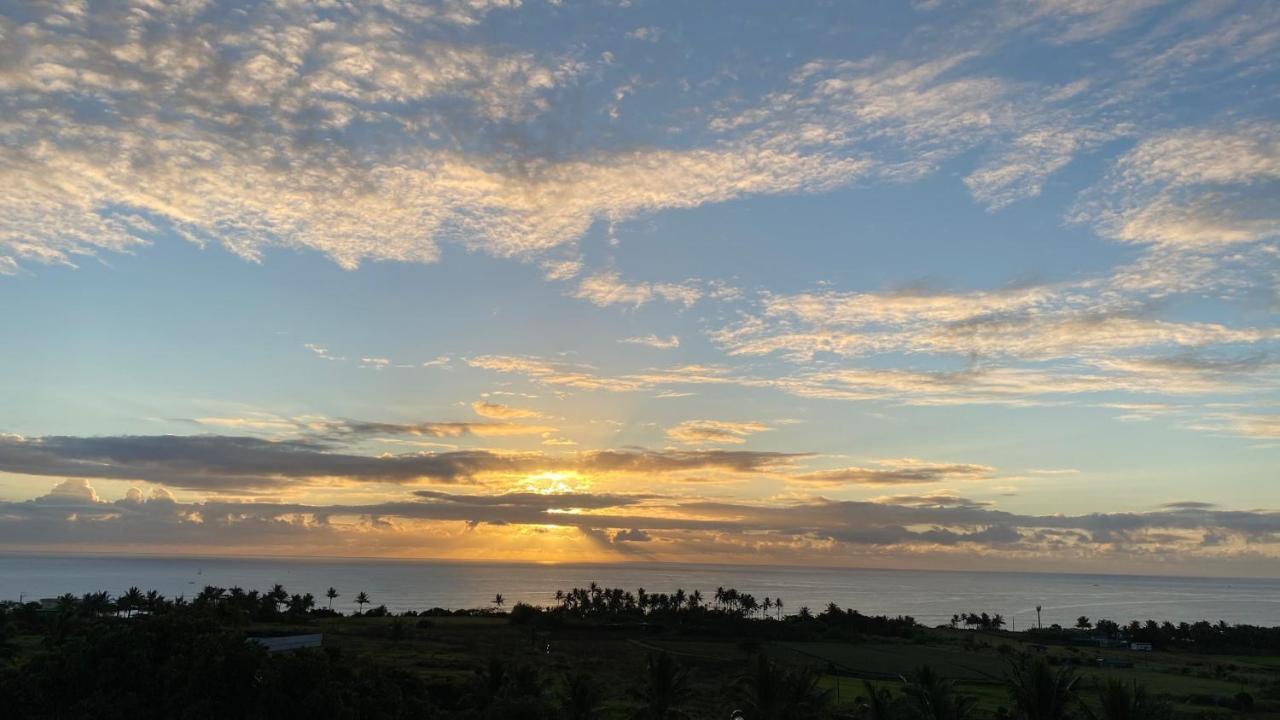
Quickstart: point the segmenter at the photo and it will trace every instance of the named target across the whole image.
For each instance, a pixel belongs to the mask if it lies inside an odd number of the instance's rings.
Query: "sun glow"
[[[591,488],[591,483],[583,478],[579,473],[572,471],[549,471],[528,476],[520,483],[519,488],[523,491],[547,495],[579,492]]]

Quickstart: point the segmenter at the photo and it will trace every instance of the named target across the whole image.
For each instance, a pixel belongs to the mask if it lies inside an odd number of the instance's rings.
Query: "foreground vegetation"
[[[8,604],[0,614],[0,717],[9,718],[627,718],[835,718],[956,720],[990,718],[1131,720],[1218,717],[1280,718],[1280,635],[1274,629],[1204,623],[1181,625],[1078,620],[1075,627],[1006,632],[997,615],[958,613],[950,624],[927,629],[908,617],[868,616],[832,605],[816,613],[805,607],[787,614],[781,601],[720,588],[708,599],[697,592],[637,593],[593,586],[558,593],[555,607],[506,606],[500,595],[485,610],[391,613],[359,592],[356,612],[346,617],[330,608],[339,593],[331,588],[324,602],[277,587],[265,592],[208,587],[191,599],[168,599],[133,588],[115,598],[104,592],[45,603]],[[323,647],[272,653],[252,638],[319,633]],[[1152,643],[1151,652],[1131,651],[1128,642]]]

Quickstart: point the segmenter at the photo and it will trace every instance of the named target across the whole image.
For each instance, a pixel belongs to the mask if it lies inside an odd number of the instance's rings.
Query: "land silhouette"
[[[938,627],[927,627],[908,616],[866,615],[830,604],[817,613],[805,606],[787,615],[784,601],[719,587],[713,593],[632,591],[591,585],[556,592],[550,608],[517,602],[508,609],[501,593],[482,609],[431,609],[393,613],[364,590],[355,591],[349,613],[333,607],[343,593],[331,586],[321,606],[310,593],[291,593],[278,584],[264,591],[206,586],[192,597],[168,597],[132,586],[115,596],[105,591],[0,606],[0,712],[7,718],[456,718],[674,719],[679,718],[930,720],[1013,718],[1028,720],[1167,720],[1210,717],[1280,717],[1280,629],[1257,626],[1079,618],[1074,627],[1048,626],[1010,632],[999,614],[965,611]]]

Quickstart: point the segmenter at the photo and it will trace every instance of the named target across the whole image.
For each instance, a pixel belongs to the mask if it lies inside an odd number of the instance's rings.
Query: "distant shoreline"
[[[99,551],[53,551],[0,549],[0,557],[58,558],[75,559],[107,558],[180,561],[263,562],[363,563],[532,568],[640,568],[649,569],[678,568],[717,569],[780,572],[841,572],[938,573],[965,575],[1076,577],[1084,578],[1223,581],[1254,582],[1280,582],[1280,575],[1268,576],[1120,573],[1072,571],[954,569],[813,565],[795,565],[620,560],[616,562],[536,562],[513,560],[464,559],[425,557],[338,556],[318,555],[218,555],[214,554]]]

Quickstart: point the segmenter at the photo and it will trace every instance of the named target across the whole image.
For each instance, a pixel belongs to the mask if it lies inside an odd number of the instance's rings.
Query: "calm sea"
[[[357,592],[366,591],[375,604],[384,604],[393,610],[484,607],[500,592],[509,603],[553,604],[555,590],[598,584],[657,592],[699,589],[708,599],[718,586],[733,587],[761,598],[783,598],[788,614],[806,605],[817,611],[830,602],[871,614],[909,614],[930,625],[945,622],[955,612],[1001,613],[1024,629],[1035,622],[1035,605],[1042,605],[1043,623],[1073,624],[1079,615],[1120,621],[1151,618],[1177,622],[1203,619],[1280,626],[1280,580],[1059,574],[950,572],[657,564],[645,565],[531,565],[359,559],[243,559],[101,556],[0,555],[0,599],[30,599],[102,590],[117,594],[133,585],[170,596],[193,595],[205,585],[266,589],[279,582],[292,592],[311,592],[324,604],[323,592],[332,585],[341,593],[334,609],[352,610]]]

